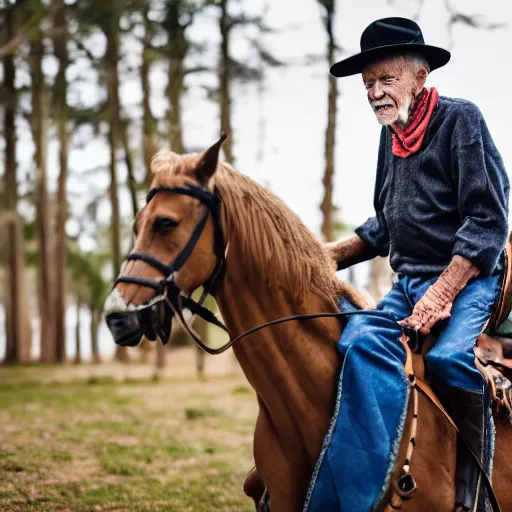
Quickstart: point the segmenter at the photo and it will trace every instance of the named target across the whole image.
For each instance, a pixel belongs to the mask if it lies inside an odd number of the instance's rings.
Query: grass
[[[68,369],[67,381],[53,379],[50,367],[31,367],[30,369],[0,368],[0,422],[2,429],[0,440],[0,511],[178,511],[182,512],[253,511],[252,505],[242,492],[243,480],[252,466],[252,437],[257,411],[254,395],[241,375],[209,378],[207,383],[201,383],[191,378],[113,378],[107,375],[76,377],[72,368]]]

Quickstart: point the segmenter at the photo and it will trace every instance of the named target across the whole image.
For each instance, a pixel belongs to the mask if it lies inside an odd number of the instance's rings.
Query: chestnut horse
[[[340,297],[345,297],[358,307],[367,306],[362,295],[336,278],[321,245],[294,214],[274,195],[225,163],[217,162],[222,140],[201,154],[178,155],[170,152],[159,152],[151,160],[152,179],[151,188],[160,190],[136,216],[134,249],[166,264],[175,260],[190,239],[206,208],[198,198],[174,193],[169,189],[191,186],[206,189],[220,198],[227,267],[213,294],[231,338],[253,327],[283,317],[300,314],[337,312]],[[312,475],[334,410],[340,366],[337,346],[344,324],[334,317],[291,322],[266,328],[234,344],[234,352],[249,382],[256,392],[259,407],[254,436],[255,469],[251,472],[245,486],[246,492],[257,501],[264,487],[268,492],[272,512],[296,512],[302,510]],[[451,512],[454,507],[454,479],[456,435],[448,421],[432,402],[419,394],[419,424],[411,471],[419,489],[411,500],[403,503],[403,511],[426,512]],[[207,281],[216,267],[217,255],[213,249],[215,230],[211,214],[198,242],[186,261],[174,275],[176,285],[188,295]],[[154,289],[132,282],[119,282],[106,303],[107,313],[126,311],[148,303],[154,295]],[[501,475],[510,475],[510,457],[502,447],[510,441],[498,431],[494,471],[494,486],[503,509],[512,511],[512,495],[507,491],[508,483]],[[161,272],[146,262],[138,259],[123,264],[120,276],[153,280],[162,280]],[[409,438],[404,434],[392,483],[404,463]],[[409,410],[404,432],[408,433],[413,410]]]

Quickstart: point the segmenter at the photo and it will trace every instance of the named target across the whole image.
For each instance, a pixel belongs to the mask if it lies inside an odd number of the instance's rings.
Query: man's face
[[[364,84],[368,92],[368,99],[379,123],[383,125],[389,125],[396,124],[400,127],[405,125],[409,117],[409,110],[417,94],[422,90],[424,81],[414,71],[412,62],[401,56],[396,56],[369,65],[364,70],[362,74]]]

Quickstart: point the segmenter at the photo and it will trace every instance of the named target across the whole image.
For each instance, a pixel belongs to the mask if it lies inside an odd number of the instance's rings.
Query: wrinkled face
[[[396,125],[402,128],[406,124],[409,117],[411,107],[416,97],[422,90],[428,73],[425,67],[417,68],[414,63],[402,56],[395,56],[371,64],[365,68],[362,74],[364,84],[367,90],[368,100],[374,112],[379,123],[383,125]]]

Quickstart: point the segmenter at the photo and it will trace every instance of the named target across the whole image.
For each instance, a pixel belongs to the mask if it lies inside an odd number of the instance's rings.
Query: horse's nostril
[[[141,327],[136,311],[129,311],[121,312],[112,312],[106,315],[106,323],[113,336],[115,343],[122,346],[134,346],[138,345],[141,339],[144,334]]]

